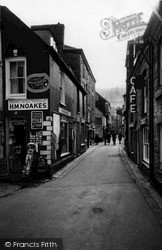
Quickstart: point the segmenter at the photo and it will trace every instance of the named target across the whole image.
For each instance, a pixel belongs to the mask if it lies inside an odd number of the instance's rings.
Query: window
[[[162,42],[160,45],[160,85],[162,85]]]
[[[68,126],[69,128],[68,123],[68,119],[67,117],[62,115],[60,118],[60,132],[61,148],[61,155],[63,155],[68,152],[69,152],[69,139]]]
[[[50,37],[50,46],[52,46],[55,51],[58,52],[55,40],[54,39],[51,35]]]
[[[15,58],[6,60],[6,98],[26,98],[26,59],[24,58],[17,58],[17,57]]]
[[[143,109],[144,113],[147,113],[147,90],[145,85],[144,89],[144,93],[143,91],[144,95],[144,111]]]
[[[79,114],[80,110],[80,94],[78,88],[77,90],[77,111]]]
[[[81,123],[81,144],[85,144],[85,124],[83,123]]]
[[[82,114],[84,117],[85,113],[85,97],[83,93],[82,95]]]
[[[147,162],[148,164],[149,162],[149,129],[147,128],[143,128],[143,160]]]
[[[60,75],[61,73],[61,80],[60,93],[60,100],[61,104],[65,105],[65,86],[64,75],[61,71]]]

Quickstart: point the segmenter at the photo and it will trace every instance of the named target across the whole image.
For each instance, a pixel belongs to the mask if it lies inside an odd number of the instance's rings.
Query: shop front
[[[43,130],[45,130],[44,121],[46,118],[48,107],[48,99],[28,99],[24,100],[8,100],[8,107],[6,119],[6,143],[6,150],[7,162],[9,171],[16,171],[20,172],[25,164],[25,160],[27,148],[27,144],[30,142],[33,142],[37,144],[41,153],[41,149],[43,140]]]
[[[59,108],[60,115],[59,117],[60,122],[59,126],[60,128],[58,142],[58,157],[63,157],[69,154],[75,154],[75,139],[76,135],[75,130],[75,119],[71,117],[71,112],[68,111],[62,108]]]

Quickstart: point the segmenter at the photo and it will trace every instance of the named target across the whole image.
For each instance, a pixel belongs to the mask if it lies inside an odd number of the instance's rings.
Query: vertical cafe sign
[[[106,18],[102,19],[100,24],[103,29],[101,30],[100,35],[102,39],[106,40],[112,38],[117,38],[117,41],[121,41],[127,39],[131,37],[137,37],[143,35],[147,25],[142,19],[142,17],[143,13],[139,12],[141,13],[137,13],[129,15],[119,19],[113,18],[115,17]]]
[[[136,91],[133,80],[136,78],[134,77],[132,77],[130,81],[131,85],[130,94],[130,113],[135,113],[136,111]]]

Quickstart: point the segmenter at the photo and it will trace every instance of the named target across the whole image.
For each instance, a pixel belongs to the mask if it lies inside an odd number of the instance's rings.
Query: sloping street
[[[83,250],[87,249],[92,250],[145,249],[162,249],[162,227],[154,212],[148,203],[145,197],[128,171],[120,155],[120,144],[106,146],[101,143],[92,147],[89,151],[82,155],[80,159],[73,163],[68,171],[61,171],[57,173],[51,181],[20,190],[9,196],[1,198],[0,207],[0,212],[1,216],[0,223],[0,232],[1,238],[63,238],[64,249],[71,250],[79,249]]]

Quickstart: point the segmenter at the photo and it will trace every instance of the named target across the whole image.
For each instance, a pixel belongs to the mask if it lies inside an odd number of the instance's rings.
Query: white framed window
[[[149,149],[150,151],[149,146],[149,130],[146,126],[144,129],[143,127],[143,160],[148,163],[149,163]]]
[[[55,51],[58,52],[58,51],[55,40],[54,39],[51,35],[50,38],[50,46],[52,46]]]
[[[25,99],[26,97],[26,91],[27,73],[26,58],[22,57],[15,57],[17,58],[12,58],[6,59],[5,63],[6,69],[6,98],[14,98]]]
[[[65,105],[65,78],[64,80],[65,77],[63,72],[60,72],[61,77],[60,92],[60,103],[64,105]]]

